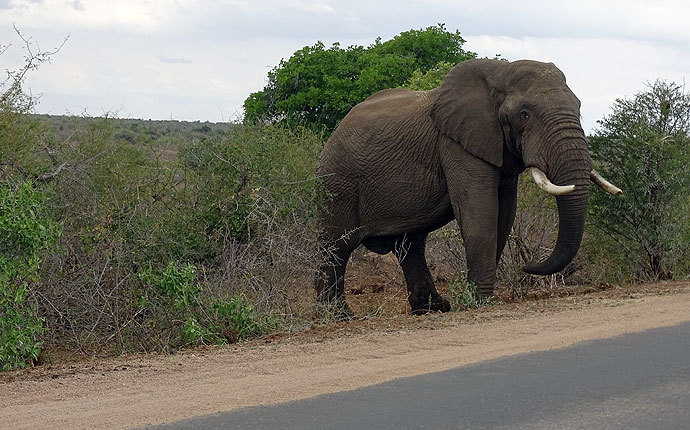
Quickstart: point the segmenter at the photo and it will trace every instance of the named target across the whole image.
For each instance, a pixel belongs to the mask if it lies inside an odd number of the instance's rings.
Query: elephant
[[[333,306],[343,318],[353,315],[344,297],[344,275],[349,256],[360,244],[378,254],[394,253],[403,271],[412,314],[450,310],[450,302],[436,291],[425,257],[427,234],[456,219],[465,247],[468,281],[475,284],[480,297],[491,297],[496,279],[496,269],[515,218],[519,175],[528,168],[540,188],[556,197],[559,219],[556,245],[546,261],[528,263],[523,270],[531,274],[546,275],[561,271],[577,254],[583,234],[590,180],[614,195],[621,191],[594,172],[580,118],[580,101],[567,85],[565,76],[554,64],[527,60],[509,62],[504,60],[472,59],[457,64],[447,74],[439,87],[424,92],[398,88],[377,92],[351,109],[326,142],[317,162],[317,174],[331,198],[323,212],[320,238],[323,260],[317,271],[315,285],[318,302]]]

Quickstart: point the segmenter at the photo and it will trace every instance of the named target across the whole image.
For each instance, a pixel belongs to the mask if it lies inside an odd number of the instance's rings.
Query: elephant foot
[[[432,312],[449,312],[451,309],[451,305],[449,301],[439,295],[435,295],[435,297],[432,297],[430,301],[423,303],[411,303],[412,313],[414,315],[423,315]]]
[[[494,290],[493,285],[489,286],[478,286],[477,289],[477,298],[481,301],[487,301],[493,297]]]

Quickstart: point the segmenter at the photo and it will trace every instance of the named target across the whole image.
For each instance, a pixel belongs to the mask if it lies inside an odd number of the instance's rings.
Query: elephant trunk
[[[528,273],[538,275],[549,275],[561,271],[573,260],[579,249],[583,235],[587,210],[588,194],[591,166],[591,160],[585,148],[575,150],[572,146],[567,145],[571,148],[567,151],[572,158],[574,152],[581,152],[581,156],[575,156],[577,162],[572,160],[562,163],[556,163],[560,168],[550,169],[554,174],[554,182],[559,185],[574,185],[575,189],[571,192],[556,197],[559,219],[558,235],[555,246],[551,254],[545,261],[528,263],[523,269]]]

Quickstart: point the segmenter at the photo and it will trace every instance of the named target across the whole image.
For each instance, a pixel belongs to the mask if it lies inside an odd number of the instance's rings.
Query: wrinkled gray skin
[[[587,206],[589,175],[592,165],[580,120],[580,102],[568,87],[563,73],[552,64],[525,60],[512,62],[482,59],[461,62],[451,70],[438,88],[422,92],[399,89],[380,91],[354,107],[342,121],[325,146],[319,160],[318,173],[333,198],[324,217],[322,241],[326,261],[317,272],[316,286],[318,300],[336,306],[343,317],[351,313],[344,299],[344,275],[350,253],[361,244],[380,254],[394,252],[403,270],[413,313],[450,310],[449,302],[437,293],[425,259],[425,245],[427,234],[454,219],[458,220],[465,246],[469,281],[473,282],[482,296],[491,296],[496,278],[496,268],[515,217],[518,175],[528,167],[538,167],[557,185],[575,184],[575,191],[557,198],[559,229],[555,248],[547,260],[524,267],[528,273],[543,275],[559,272],[575,257],[581,242]]]

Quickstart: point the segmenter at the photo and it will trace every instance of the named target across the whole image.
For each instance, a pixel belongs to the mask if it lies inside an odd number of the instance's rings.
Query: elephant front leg
[[[467,280],[475,285],[480,298],[487,298],[493,295],[496,278],[497,259],[499,243],[499,211],[498,178],[490,172],[481,179],[464,183],[469,184],[459,189],[451,190],[451,198],[456,217],[460,226],[465,247],[468,273]],[[505,238],[501,238],[501,249],[505,243]],[[501,218],[510,218],[509,211]],[[508,232],[502,231],[507,236]]]
[[[483,299],[493,296],[494,286],[496,279],[496,246],[497,242],[496,233],[496,223],[492,225],[484,225],[476,224],[463,229],[463,236],[465,244],[467,264],[468,269],[467,276],[467,280],[476,286],[479,297]]]
[[[468,273],[467,280],[475,284],[480,297],[484,298],[492,296],[496,279],[496,272],[498,249],[499,187],[501,180],[500,170],[495,166],[466,152],[461,146],[451,141],[440,154],[449,196],[456,219],[459,223],[465,247]],[[505,211],[509,219],[510,211]]]

